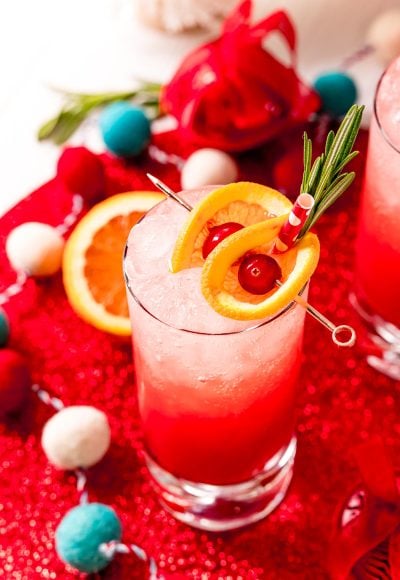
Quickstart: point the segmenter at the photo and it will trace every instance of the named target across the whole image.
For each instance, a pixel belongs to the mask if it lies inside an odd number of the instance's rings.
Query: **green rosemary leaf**
[[[359,152],[352,151],[360,126],[364,107],[353,105],[346,114],[336,133],[330,131],[327,136],[324,153],[315,159],[310,171],[310,161],[305,153],[305,177],[304,183],[308,188],[308,192],[314,197],[315,203],[314,207],[302,229],[298,238],[299,240],[310,229],[324,212],[340,197],[353,181],[355,176],[354,172],[348,173],[341,173],[345,167]]]
[[[303,134],[303,162],[304,168],[302,181],[301,186],[301,192],[308,192],[308,182],[311,168],[312,152],[312,143],[305,131]]]
[[[348,175],[348,173],[344,173],[339,175],[331,182],[331,183],[329,187],[326,191],[324,196],[319,205],[321,205],[325,203],[329,198],[333,190],[334,192],[336,187],[339,183],[341,183],[344,178]]]
[[[361,110],[357,111],[357,113],[354,119],[353,124],[352,130],[349,136],[346,149],[345,149],[344,153],[346,156],[349,154],[353,147],[358,134],[361,123],[363,111],[363,107]]]
[[[358,107],[355,111],[354,117],[353,117],[350,129],[349,130],[345,148],[344,148],[342,160],[350,154],[352,150],[360,128],[363,111],[365,107]]]
[[[60,121],[60,117],[62,114],[62,110],[60,113],[53,118],[46,122],[42,125],[39,128],[37,135],[38,140],[41,141],[46,139],[51,138],[52,135],[57,126]]]
[[[79,127],[86,117],[86,111],[82,109],[70,109],[62,112],[59,116],[58,122],[52,133],[51,138],[55,144],[60,145],[66,142]]]
[[[347,155],[343,160],[336,170],[337,173],[340,173],[344,167],[354,159],[359,153],[359,151],[353,151],[353,152]]]
[[[303,228],[299,237],[304,235],[316,222],[327,209],[345,192],[354,180],[355,176],[355,172],[350,172],[352,173],[342,175],[339,182],[335,186],[331,191],[329,198],[325,198],[323,202],[319,204],[316,210],[311,217],[310,221],[307,225],[307,229]]]
[[[92,108],[99,107],[117,101],[121,101],[130,99],[136,96],[138,92],[121,92],[107,93],[96,95],[74,94],[71,95],[71,99],[79,105]]]
[[[74,93],[64,93],[66,98],[66,102],[63,108],[57,116],[43,124],[39,129],[38,134],[38,140],[51,139],[57,144],[62,144],[73,134],[92,110],[116,101],[123,100],[133,99],[141,106],[148,107],[152,118],[158,117],[160,113],[159,104],[159,97],[161,85],[154,83],[143,83],[140,88],[133,91],[115,92],[102,93],[98,94]]]
[[[161,89],[161,85],[150,84],[142,84],[138,89],[129,91],[113,91],[101,93],[93,93],[65,92],[64,94],[67,99],[83,102],[90,102],[93,100],[98,100],[99,102],[121,100],[129,99],[139,94],[158,94]]]
[[[337,132],[326,157],[319,182],[315,192],[315,198],[316,202],[319,202],[323,196],[326,189],[329,185],[331,181],[335,176],[335,170],[337,165],[341,163],[347,147],[347,143],[351,130],[352,132],[354,118],[358,110],[357,106],[353,106],[349,110],[342,122]]]
[[[327,155],[332,145],[333,141],[335,137],[335,134],[333,130],[330,130],[328,134],[326,139],[325,150],[325,155]]]
[[[309,193],[313,196],[314,196],[316,184],[318,183],[320,176],[322,166],[320,157],[317,157],[315,160],[310,173],[308,185],[309,187],[308,193]]]
[[[353,125],[354,119],[357,113],[357,106],[353,105],[349,110],[345,116],[337,132],[330,148],[329,152],[327,156],[327,163],[330,165],[335,165],[335,161],[342,157],[347,146],[346,144]]]

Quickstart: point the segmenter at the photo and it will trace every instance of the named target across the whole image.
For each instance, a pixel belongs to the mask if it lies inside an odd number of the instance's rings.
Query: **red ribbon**
[[[379,439],[361,446],[355,450],[355,457],[364,482],[359,491],[352,496],[352,502],[356,497],[362,501],[360,507],[347,504],[344,510],[342,505],[336,520],[336,528],[332,539],[329,563],[332,580],[345,580],[349,578],[376,578],[374,570],[382,569],[382,577],[400,580],[400,495],[392,462],[384,445]],[[347,513],[352,514],[349,521],[344,521],[343,516]],[[383,574],[385,569],[387,576]]]
[[[279,10],[251,27],[250,20],[252,0],[244,0],[225,21],[221,35],[217,40],[199,47],[186,57],[169,84],[164,88],[161,99],[161,105],[164,110],[176,117],[182,138],[198,147],[210,146],[231,151],[240,151],[254,147],[283,132],[294,124],[305,120],[319,108],[319,98],[316,93],[301,82],[295,70],[296,37],[294,27],[285,12]],[[291,66],[285,66],[263,47],[263,40],[273,32],[278,32],[286,43],[291,57]]]

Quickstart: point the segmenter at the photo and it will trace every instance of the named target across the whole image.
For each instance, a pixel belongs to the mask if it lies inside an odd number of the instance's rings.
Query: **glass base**
[[[296,438],[293,437],[287,447],[282,449],[268,461],[263,470],[252,479],[243,483],[232,485],[213,485],[196,483],[175,477],[163,469],[146,454],[146,460],[148,468],[156,486],[161,504],[177,519],[193,527],[208,531],[219,532],[240,528],[264,518],[276,508],[283,499],[291,481],[296,450]]]
[[[371,367],[391,378],[396,380],[400,380],[400,329],[393,324],[386,321],[382,318],[374,313],[368,305],[360,298],[355,293],[351,293],[349,298],[352,305],[356,311],[360,316],[369,330],[369,337],[371,344],[371,353],[367,354],[366,360]]]

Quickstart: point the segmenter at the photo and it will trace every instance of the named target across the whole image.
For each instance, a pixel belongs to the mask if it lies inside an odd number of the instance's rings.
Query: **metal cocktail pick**
[[[356,340],[356,334],[354,329],[348,325],[341,325],[337,326],[311,305],[299,295],[294,298],[297,303],[303,307],[307,312],[310,315],[331,332],[332,341],[337,345],[341,347],[349,347],[354,345]],[[172,190],[167,185],[151,174],[147,173],[147,176],[157,188],[178,203],[188,211],[194,209],[188,203]],[[282,286],[281,281],[276,281],[276,286]]]

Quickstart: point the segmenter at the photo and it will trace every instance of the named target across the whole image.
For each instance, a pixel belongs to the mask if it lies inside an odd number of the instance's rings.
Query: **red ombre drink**
[[[125,270],[133,332],[134,355],[140,413],[142,421],[147,464],[159,491],[162,502],[176,517],[194,526],[211,530],[231,529],[262,518],[280,503],[290,482],[295,451],[294,424],[295,395],[300,364],[305,310],[299,306],[292,304],[269,320],[257,321],[238,321],[220,316],[208,305],[200,290],[200,268],[192,268],[173,274],[169,270],[169,262],[178,234],[187,215],[186,210],[169,199],[155,207],[131,232],[126,249]],[[185,199],[192,205],[210,189],[184,194]]]
[[[372,119],[357,243],[356,250],[356,293],[359,309],[383,338],[388,338],[388,331],[391,336],[391,344],[400,342],[400,323],[400,308],[399,304],[400,282],[400,57],[388,69],[380,81],[375,98],[374,114]],[[392,364],[396,362],[391,359],[392,371],[396,370]],[[400,360],[397,367],[400,374]],[[383,366],[380,370],[386,371]]]

